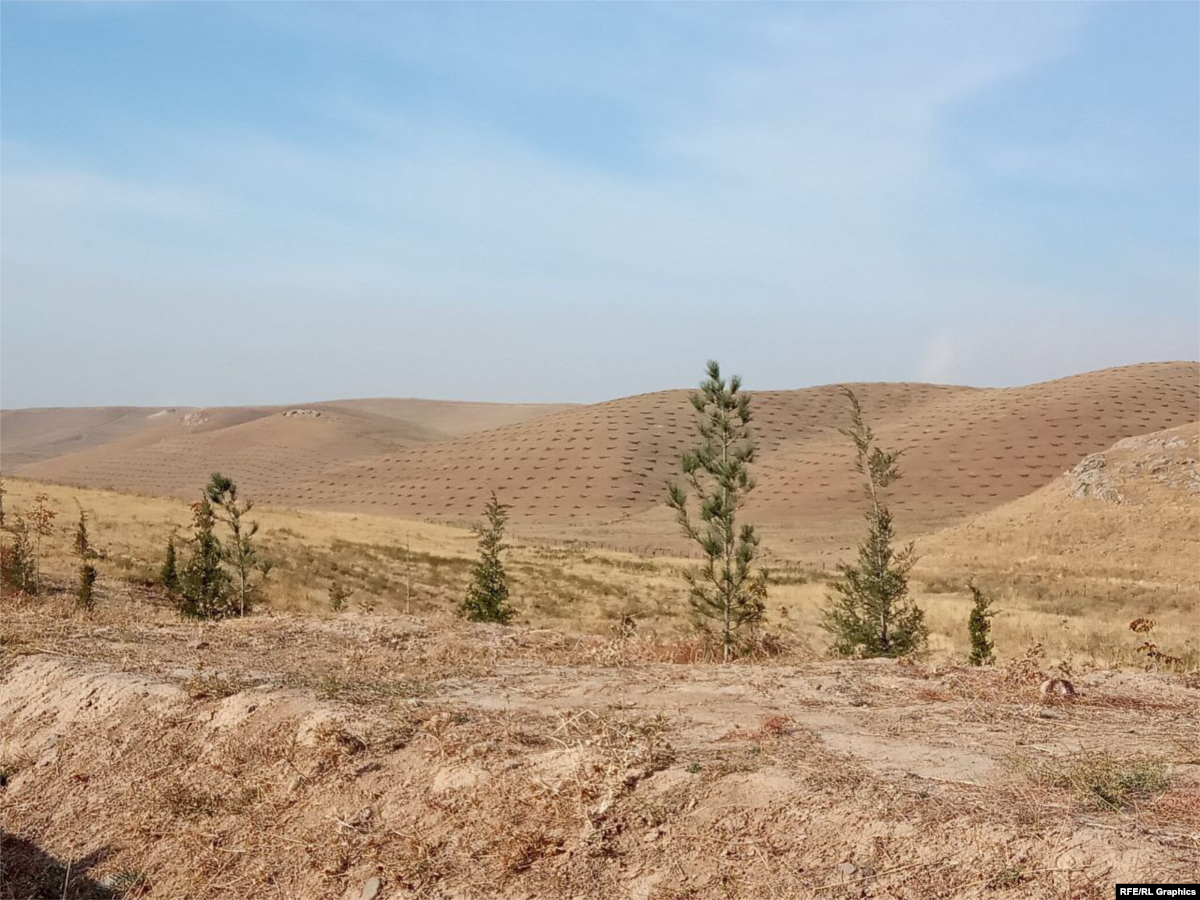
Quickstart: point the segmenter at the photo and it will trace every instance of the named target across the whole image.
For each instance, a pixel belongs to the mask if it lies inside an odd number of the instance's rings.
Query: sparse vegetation
[[[238,615],[245,616],[250,609],[256,592],[270,572],[271,566],[270,562],[261,558],[254,541],[259,527],[257,522],[244,522],[244,518],[253,508],[253,500],[239,500],[237,486],[232,480],[214,472],[206,489],[206,496],[230,531],[231,540],[222,545],[223,557],[233,568],[237,578],[238,606]],[[255,572],[260,577],[254,582]]]
[[[169,595],[174,596],[179,593],[180,585],[175,537],[173,532],[168,538],[164,560],[159,572],[158,582]]]
[[[35,566],[33,550],[29,538],[29,529],[23,518],[19,514],[8,529],[12,536],[12,540],[0,546],[0,582],[6,590],[15,593],[30,594],[34,592]]]
[[[1145,657],[1150,666],[1178,667],[1182,662],[1181,658],[1167,653],[1160,648],[1151,636],[1157,624],[1155,620],[1144,617],[1140,617],[1130,622],[1129,629],[1136,634],[1143,636],[1143,643],[1136,648],[1136,652]]]
[[[50,499],[48,494],[41,492],[34,497],[33,506],[26,511],[25,517],[34,536],[34,574],[32,586],[34,595],[41,593],[41,567],[43,539],[53,534],[53,522],[59,513],[48,505]]]
[[[193,522],[192,553],[179,578],[179,609],[184,615],[197,618],[218,619],[233,615],[238,611],[237,600],[228,574],[221,564],[224,558],[221,544],[215,533],[215,517],[212,505],[206,495],[202,500],[192,504]]]
[[[328,600],[330,608],[335,613],[343,611],[346,607],[349,598],[353,595],[354,591],[348,588],[340,581],[334,580],[330,585],[328,589]]]
[[[994,645],[991,639],[991,619],[997,614],[991,609],[993,600],[972,583],[969,587],[972,595],[972,607],[968,620],[968,627],[971,649],[968,661],[975,666],[991,665],[994,661]]]
[[[80,506],[79,519],[75,530],[74,551],[79,560],[79,567],[75,594],[77,606],[85,610],[91,610],[95,602],[95,584],[97,577],[97,570],[94,564],[97,554],[91,544],[88,531],[86,511]]]
[[[823,627],[833,638],[833,650],[841,656],[894,657],[913,653],[924,648],[928,636],[923,610],[910,599],[908,588],[908,576],[916,561],[915,548],[911,542],[898,552],[894,547],[895,537],[892,515],[883,497],[883,491],[900,478],[899,452],[883,450],[876,445],[874,433],[864,419],[858,397],[849,389],[844,390],[851,412],[851,428],[841,430],[855,445],[855,469],[862,475],[868,503],[868,538],[858,546],[858,564],[839,566],[840,577],[831,586],[835,594],[825,612]]]
[[[1120,755],[1105,751],[1079,753],[1057,760],[1017,759],[1012,762],[1018,771],[1037,782],[1070,790],[1077,800],[1086,806],[1102,809],[1117,810],[1125,808],[1139,800],[1165,790],[1170,782],[1165,762],[1159,758],[1143,754]]]
[[[515,613],[509,603],[509,592],[508,581],[501,557],[505,549],[504,536],[509,507],[500,502],[494,490],[485,509],[485,522],[476,526],[474,530],[478,540],[479,560],[472,570],[472,581],[461,608],[464,616],[473,621],[507,623]]]
[[[724,661],[729,662],[736,650],[738,637],[743,628],[753,628],[763,621],[768,573],[756,564],[760,541],[752,524],[738,524],[738,513],[755,484],[748,469],[756,454],[749,427],[751,420],[750,397],[741,391],[741,377],[734,375],[727,384],[716,361],[709,361],[700,391],[691,395],[691,404],[699,415],[697,426],[700,442],[695,449],[682,455],[680,464],[687,486],[672,482],[668,487],[668,502],[684,535],[701,549],[704,561],[701,568],[684,570],[691,606],[701,628],[715,621],[720,631]],[[698,507],[699,523],[695,522],[689,509],[689,490]]]

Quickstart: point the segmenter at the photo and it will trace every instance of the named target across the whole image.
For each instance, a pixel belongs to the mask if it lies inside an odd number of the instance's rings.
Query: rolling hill
[[[366,400],[238,410],[16,410],[3,413],[5,471],[32,479],[190,497],[214,468],[235,477],[249,494],[265,504],[453,520],[474,517],[493,488],[509,503],[522,528],[615,541],[671,541],[670,521],[662,502],[663,484],[676,470],[678,455],[693,441],[693,414],[686,391],[676,389],[581,406],[453,404],[406,400]],[[929,532],[1035,492],[1091,454],[1104,450],[1122,438],[1195,422],[1200,401],[1200,364],[1168,362],[1114,368],[1022,387],[993,389],[906,383],[852,385],[883,445],[903,449],[904,476],[892,496],[908,531]],[[746,514],[778,534],[797,533],[841,544],[860,516],[860,490],[845,437],[846,407],[841,384],[791,390],[753,392],[754,426],[760,447],[757,480]]]
[[[293,479],[316,478],[323,469],[412,444],[452,440],[480,429],[494,428],[568,408],[553,404],[498,404],[397,399],[362,399],[273,407],[165,408],[118,407],[4,410],[0,415],[0,463],[6,473],[84,485],[109,486],[146,493],[189,496],[214,468],[224,467],[255,487],[270,482],[282,473]]]
[[[1108,596],[1126,603],[1141,599],[1146,609],[1192,609],[1200,589],[1200,575],[1195,564],[1200,554],[1200,424],[1195,423],[1154,433],[1123,438],[1102,452],[1088,455],[1069,471],[1030,494],[944,529],[922,540],[923,567],[964,583],[969,577],[1003,585],[1039,583],[1052,586],[1048,592],[1059,603],[1079,585],[1079,595]]]

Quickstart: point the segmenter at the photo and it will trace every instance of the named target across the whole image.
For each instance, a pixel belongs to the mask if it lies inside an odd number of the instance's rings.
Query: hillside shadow
[[[110,900],[118,895],[88,876],[89,871],[107,855],[107,851],[102,849],[85,857],[66,862],[47,853],[31,841],[0,831],[0,900],[58,900],[65,897],[74,900]]]

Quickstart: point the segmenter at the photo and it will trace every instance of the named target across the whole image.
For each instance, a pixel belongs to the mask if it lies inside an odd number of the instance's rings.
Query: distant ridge
[[[153,410],[6,411],[2,421],[5,472],[35,479],[190,497],[214,468],[237,478],[248,494],[267,504],[450,519],[474,518],[492,488],[512,505],[515,519],[561,530],[597,526],[620,528],[622,522],[659,529],[664,482],[676,472],[678,454],[693,441],[693,416],[686,391],[676,389],[581,406],[468,404],[379,399],[238,409],[180,411],[148,420]],[[1124,438],[1195,422],[1200,404],[1200,363],[1168,361],[1108,369],[1022,387],[992,389],[909,383],[853,384],[882,443],[904,449],[904,477],[894,490],[894,504],[911,526],[930,530],[1034,492],[1086,457]],[[759,460],[748,515],[766,525],[814,527],[854,521],[860,514],[860,490],[840,428],[845,424],[845,404],[839,384],[793,390],[752,392]],[[290,409],[313,409],[321,416],[285,416]]]

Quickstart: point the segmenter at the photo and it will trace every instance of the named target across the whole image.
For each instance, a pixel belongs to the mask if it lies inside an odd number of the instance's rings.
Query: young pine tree
[[[258,522],[243,522],[243,517],[253,509],[253,501],[239,501],[237,485],[219,473],[213,473],[206,489],[207,498],[219,512],[220,517],[231,532],[231,540],[224,548],[226,561],[232,566],[237,577],[238,615],[245,616],[252,603],[255,593],[270,570],[270,564],[260,559],[253,540],[258,530]],[[255,570],[261,574],[258,583],[251,582]]]
[[[8,529],[12,535],[12,541],[0,547],[0,583],[8,592],[28,594],[33,593],[35,574],[35,566],[28,526],[21,515],[17,514]]]
[[[706,630],[713,621],[720,630],[724,660],[729,661],[735,653],[738,631],[760,623],[764,615],[767,571],[755,566],[760,541],[752,525],[738,523],[738,512],[754,485],[748,468],[756,453],[750,434],[750,397],[741,392],[741,377],[733,376],[726,385],[716,361],[709,361],[701,390],[690,397],[693,406],[699,414],[697,426],[701,443],[692,451],[682,455],[680,462],[686,485],[668,484],[668,501],[685,536],[699,545],[705,560],[699,569],[685,572],[690,602],[698,625]],[[689,489],[698,506],[699,522],[694,521],[689,508]]]
[[[48,506],[49,495],[40,492],[34,499],[34,506],[28,509],[26,513],[34,536],[34,576],[32,586],[32,591],[25,591],[35,594],[40,594],[40,567],[42,543],[42,538],[51,536],[54,532],[53,521],[57,516],[57,512]]]
[[[876,446],[873,432],[864,420],[858,397],[847,388],[845,392],[851,408],[851,427],[842,431],[853,442],[856,452],[856,469],[863,477],[868,506],[867,513],[868,537],[858,548],[857,564],[839,566],[841,577],[831,585],[834,592],[825,611],[822,627],[832,635],[834,652],[844,656],[897,657],[923,649],[928,637],[923,611],[912,603],[908,595],[908,576],[916,560],[914,547],[911,543],[896,551],[892,516],[883,498],[883,491],[900,477],[897,452],[886,452]]]
[[[515,612],[508,603],[509,593],[506,575],[500,555],[507,548],[503,541],[504,533],[510,507],[500,502],[494,491],[485,509],[485,524],[476,525],[473,529],[478,538],[479,560],[474,567],[470,586],[461,608],[462,615],[473,621],[507,623]]]
[[[994,645],[990,639],[991,627],[991,618],[997,614],[990,608],[994,601],[973,584],[969,585],[973,598],[973,604],[968,620],[968,628],[971,646],[969,661],[974,666],[991,665],[994,661]]]
[[[198,618],[217,619],[235,615],[238,610],[237,599],[228,573],[223,567],[224,551],[215,533],[215,513],[206,495],[202,500],[192,504],[193,520],[192,554],[179,576],[179,609],[185,615]]]
[[[94,588],[97,577],[97,570],[92,561],[98,557],[91,545],[88,530],[86,512],[81,508],[74,539],[74,551],[80,562],[76,592],[76,600],[79,607],[86,610],[92,610],[95,601]]]
[[[177,554],[174,533],[168,539],[164,561],[159,573],[159,582],[163,589],[172,595],[177,594],[180,586]]]

